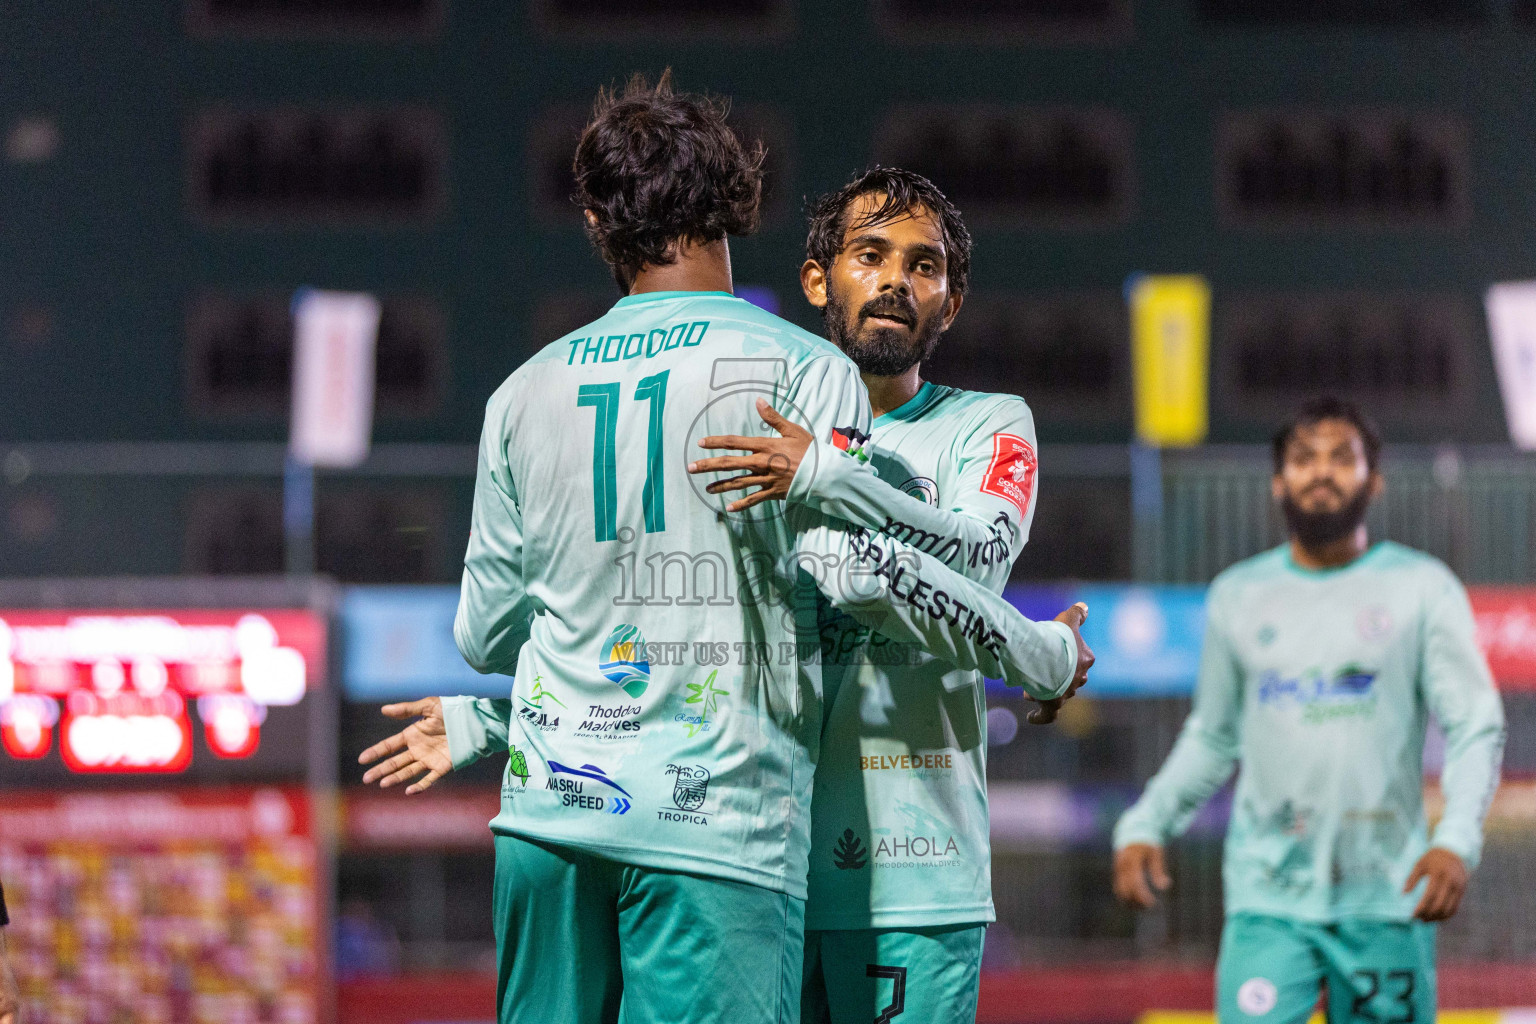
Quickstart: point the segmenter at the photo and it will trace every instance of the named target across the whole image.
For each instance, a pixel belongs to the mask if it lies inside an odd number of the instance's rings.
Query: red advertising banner
[[[323,618],[305,610],[25,611],[0,610],[0,744],[13,759],[46,757],[56,738],[67,768],[78,773],[165,773],[186,770],[193,755],[193,727],[188,704],[195,704],[209,749],[219,758],[247,758],[257,750],[268,707],[294,705],[324,680],[326,626]]]
[[[1490,669],[1502,690],[1536,690],[1536,589],[1519,588],[1469,587],[1479,644],[1488,659]]]
[[[8,793],[0,804],[0,871],[12,920],[6,936],[22,995],[22,1019],[30,1021],[111,1021],[138,1024],[203,1024],[268,1021],[278,1024],[309,1024],[317,1020],[320,962],[316,850],[307,795],[301,790],[266,788],[74,794]]]

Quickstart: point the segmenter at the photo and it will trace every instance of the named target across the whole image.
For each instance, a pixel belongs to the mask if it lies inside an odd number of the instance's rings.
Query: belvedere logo
[[[856,870],[865,867],[867,863],[867,850],[860,839],[851,828],[846,828],[834,848],[833,864],[835,868],[842,870]]]
[[[711,727],[710,715],[717,712],[718,698],[722,696],[729,696],[729,692],[714,686],[718,669],[712,671],[703,683],[687,683],[690,694],[683,703],[690,705],[700,705],[697,715],[685,714],[678,716],[680,720],[684,721],[690,738],[694,737],[700,732],[709,732]]]
[[[513,743],[509,748],[509,755],[508,769],[509,773],[518,779],[521,786],[526,787],[530,775],[525,755]]]
[[[622,624],[614,629],[603,645],[603,655],[599,663],[599,669],[605,678],[621,688],[632,698],[639,698],[647,689],[650,677],[650,665],[645,653],[645,640],[638,627],[628,624]]]
[[[666,774],[675,776],[673,795],[674,806],[683,811],[697,811],[702,807],[706,799],[711,773],[701,765],[690,767],[684,765],[668,764]]]

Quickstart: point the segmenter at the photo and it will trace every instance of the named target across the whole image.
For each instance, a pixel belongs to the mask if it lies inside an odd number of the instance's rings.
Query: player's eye
[[[918,263],[916,269],[921,273],[931,275],[936,273],[936,266],[930,261],[925,260]]]
[[[873,265],[879,262],[879,255],[873,251],[866,251],[859,254],[856,259],[868,265]]]

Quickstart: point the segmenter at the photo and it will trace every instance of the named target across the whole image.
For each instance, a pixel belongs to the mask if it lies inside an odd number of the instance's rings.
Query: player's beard
[[[1280,506],[1290,532],[1306,546],[1322,546],[1341,540],[1350,535],[1364,522],[1371,502],[1370,486],[1362,486],[1353,496],[1349,497],[1341,507],[1332,511],[1308,511],[1299,507],[1288,493],[1281,498]]]
[[[829,289],[825,317],[833,342],[849,356],[862,372],[874,376],[896,376],[929,358],[943,333],[942,310],[921,321],[915,304],[889,293],[863,304],[855,320],[850,322],[848,307]],[[911,319],[917,325],[914,331],[883,327],[861,334],[856,333],[869,317],[882,313],[898,313]]]

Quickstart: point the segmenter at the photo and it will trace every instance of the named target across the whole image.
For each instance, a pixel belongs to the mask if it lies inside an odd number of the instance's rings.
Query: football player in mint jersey
[[[386,710],[423,719],[363,754],[368,780],[420,791],[449,769],[495,751],[509,751],[495,832],[499,1020],[545,1024],[605,1024],[616,1020],[779,1024],[799,1013],[812,774],[823,732],[815,593],[880,633],[930,651],[958,667],[1000,676],[1043,700],[1067,695],[1091,665],[1073,610],[1060,622],[1034,623],[918,545],[857,527],[802,505],[735,512],[686,473],[687,456],[707,434],[756,435],[765,429],[755,402],[762,396],[828,444],[827,462],[859,464],[855,439],[869,432],[870,408],[855,366],[833,346],[733,296],[727,235],[749,233],[757,224],[761,154],[743,149],[713,101],[674,93],[667,81],[603,97],[577,148],[574,171],[590,234],[625,294],[605,316],[549,344],[513,373],[488,401],[455,641],[477,670],[516,675],[508,700],[432,699]]]
[[[1481,852],[1483,820],[1499,779],[1504,733],[1502,705],[1477,644],[1467,594],[1447,566],[1427,555],[1391,542],[1368,541],[1366,511],[1383,486],[1377,467],[1381,442],[1369,420],[1349,402],[1322,398],[1309,404],[1275,437],[1272,491],[1289,527],[1289,542],[1224,570],[1209,588],[1206,636],[1192,711],[1166,763],[1115,827],[1115,892],[1128,903],[1149,908],[1170,884],[1162,851],[1166,842],[1186,829],[1200,806],[1239,770],[1223,865],[1226,919],[1217,970],[1217,1010],[1222,1024],[1302,1024],[1326,985],[1330,1023],[1431,1022],[1435,1016],[1435,923],[1453,916]],[[1423,805],[1423,744],[1431,714],[1445,732],[1444,816],[1430,834]]]
[[[875,168],[816,202],[801,281],[808,300],[823,312],[828,335],[858,366],[876,417],[861,448],[867,462],[832,459],[829,443],[765,410],[778,438],[707,438],[707,448],[748,450],[751,454],[700,459],[691,470],[737,474],[711,485],[712,492],[745,491],[731,507],[746,508],[780,497],[914,544],[989,590],[1000,593],[1029,532],[1036,504],[1037,445],[1031,410],[1018,396],[970,392],[925,381],[920,370],[961,308],[968,284],[971,240],[957,210],[929,180],[901,169]],[[814,789],[802,1024],[867,1024],[870,1020],[969,1021],[975,1018],[985,926],[995,918],[991,892],[984,680],[832,613],[822,623],[827,714]],[[806,459],[821,471],[804,473]]]

